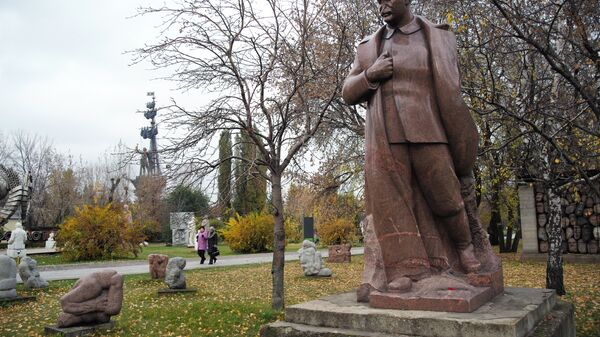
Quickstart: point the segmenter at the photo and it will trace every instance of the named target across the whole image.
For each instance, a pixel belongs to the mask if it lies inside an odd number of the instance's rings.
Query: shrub
[[[274,234],[273,235],[274,220],[272,215],[253,212],[245,216],[241,216],[236,213],[234,217],[230,218],[225,227],[221,232],[228,245],[233,251],[243,253],[253,253],[271,251],[272,247]]]
[[[357,238],[356,227],[350,219],[346,218],[336,218],[329,221],[327,221],[317,226],[317,231],[321,242],[327,245],[333,245],[340,244],[351,243]]]
[[[56,240],[58,246],[62,248],[62,253],[65,259],[73,261],[87,260],[110,259],[116,257],[124,257],[130,254],[137,256],[141,249],[139,245],[144,239],[143,230],[141,226],[135,223],[128,223],[126,215],[119,205],[109,204],[105,206],[91,205],[85,205],[81,208],[76,209],[75,215],[66,219],[64,223],[60,225]]]
[[[286,218],[284,223],[286,242],[291,243],[300,243],[303,239],[303,232],[301,227],[293,217]]]

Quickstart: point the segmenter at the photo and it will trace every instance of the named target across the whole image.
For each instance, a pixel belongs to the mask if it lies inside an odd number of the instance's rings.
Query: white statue
[[[187,247],[194,247],[196,242],[196,235],[195,220],[189,222],[187,227],[186,230],[187,243]]]
[[[53,232],[52,231],[49,235],[49,236],[45,243],[45,248],[48,249],[54,249],[56,245],[56,243],[54,239],[55,233]]]
[[[305,276],[317,276],[328,277],[332,275],[332,271],[328,268],[324,268],[322,258],[320,253],[316,249],[316,245],[312,242],[308,240],[304,240],[301,249],[299,249],[300,259],[301,265],[303,269]]]
[[[24,230],[20,221],[16,222],[16,227],[11,233],[10,238],[8,242],[7,253],[8,256],[13,258],[26,256],[25,242],[27,239],[27,234]]]

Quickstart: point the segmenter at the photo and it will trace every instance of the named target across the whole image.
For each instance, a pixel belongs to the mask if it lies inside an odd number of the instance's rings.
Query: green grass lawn
[[[261,325],[282,318],[283,313],[270,310],[271,284],[270,263],[239,267],[227,267],[195,270],[186,272],[188,287],[199,288],[197,293],[157,297],[156,290],[165,286],[162,282],[149,279],[149,275],[126,276],[124,305],[121,314],[115,318],[118,323],[116,329],[100,334],[104,336],[256,336]],[[0,307],[0,336],[41,336],[45,325],[54,324],[60,310],[58,299],[69,290],[74,281],[51,281],[49,289],[25,291],[20,284],[17,290],[21,295],[37,295],[37,301]],[[596,337],[600,335],[600,265],[580,264],[565,264],[565,285],[568,293],[563,299],[575,303],[577,333],[578,337]],[[327,295],[348,291],[360,285],[363,257],[353,257],[351,264],[326,264],[335,272],[332,278],[305,278],[298,263],[288,263],[285,270],[286,304],[289,305],[314,299]],[[516,254],[503,254],[505,285],[513,287],[543,287],[545,283],[545,263],[520,263]]]
[[[153,254],[163,254],[172,257],[178,256],[185,258],[196,258],[198,256],[194,248],[190,248],[181,246],[167,246],[163,243],[152,243],[147,246],[143,247],[141,252],[137,257],[131,256],[117,258],[112,261],[143,260],[147,260],[148,255]],[[35,259],[40,266],[47,265],[65,264],[87,262],[95,262],[93,261],[66,261],[59,252],[55,254],[41,254],[31,255],[32,258]],[[218,245],[221,256],[234,255],[238,253],[232,251],[226,244],[223,243]],[[297,251],[301,245],[300,243],[290,243],[286,245],[286,251],[291,252]]]

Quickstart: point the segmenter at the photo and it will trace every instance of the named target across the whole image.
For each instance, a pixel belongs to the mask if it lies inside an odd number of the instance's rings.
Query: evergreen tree
[[[231,215],[231,180],[232,160],[230,158],[233,154],[230,131],[226,130],[221,133],[219,144],[219,157],[220,161],[218,179],[218,201],[222,220],[226,222]]]
[[[263,167],[259,167],[256,163],[258,152],[253,142],[249,139],[248,135],[243,132],[236,137],[237,148],[236,146],[236,156],[240,158],[236,162],[234,173],[235,177],[235,197],[233,203],[234,210],[241,215],[245,215],[249,213],[261,211],[264,209],[266,201],[266,180],[264,176],[267,170]]]
[[[207,214],[209,208],[208,199],[201,191],[193,189],[190,186],[178,185],[174,190],[170,192],[167,198],[168,207],[170,212],[194,212],[203,215]]]

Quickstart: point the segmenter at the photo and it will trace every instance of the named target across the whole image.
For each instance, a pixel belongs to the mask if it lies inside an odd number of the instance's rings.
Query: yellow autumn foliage
[[[335,218],[317,225],[317,231],[321,242],[327,245],[332,245],[350,243],[357,239],[357,232],[356,227],[352,220],[343,217],[339,218]]]
[[[221,232],[227,244],[233,251],[241,253],[252,253],[272,251],[274,236],[273,230],[274,226],[274,219],[272,214],[254,212],[242,217],[236,213],[235,216],[230,218],[225,227]],[[284,223],[284,227],[286,242],[300,242],[302,238],[302,232],[299,224],[296,224],[293,219],[286,219]]]
[[[137,224],[128,222],[127,215],[119,205],[109,204],[105,206],[93,205],[85,205],[81,208],[76,209],[75,215],[66,219],[64,223],[60,225],[56,240],[65,259],[73,261],[111,259],[118,257],[125,257],[131,254],[137,255],[141,250],[140,244],[144,239],[143,229]]]
[[[274,220],[272,215],[261,213],[253,212],[245,216],[241,216],[236,213],[234,217],[230,218],[225,227],[221,232],[228,245],[233,251],[241,253],[252,253],[263,252],[272,250],[274,234],[273,232]]]

